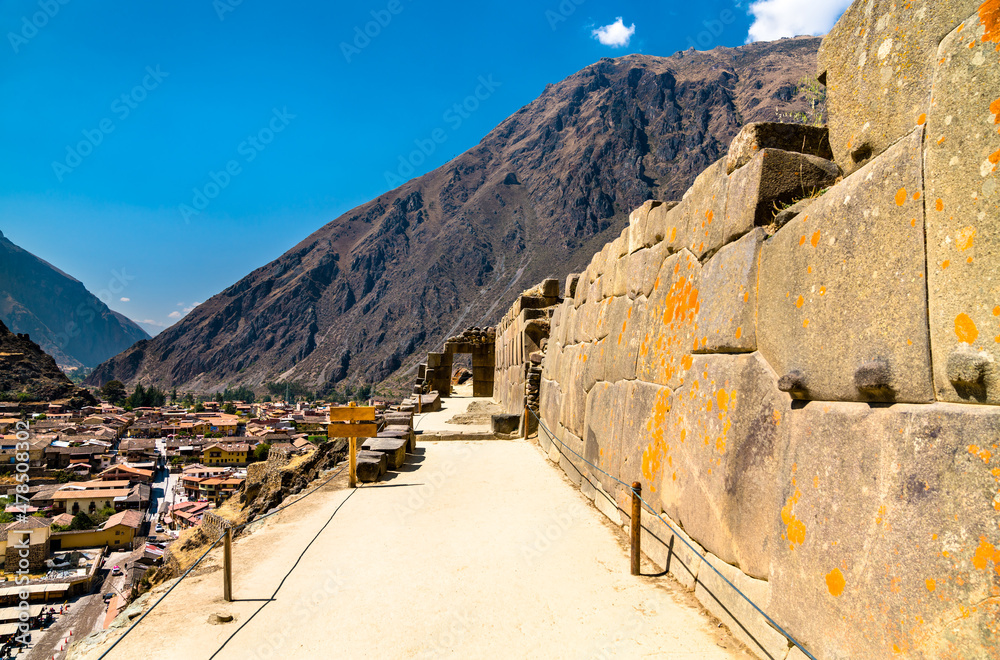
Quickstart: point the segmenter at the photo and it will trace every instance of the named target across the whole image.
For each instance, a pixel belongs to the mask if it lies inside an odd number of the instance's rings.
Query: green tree
[[[85,512],[81,511],[75,515],[69,526],[69,530],[75,531],[76,530],[85,530],[94,528],[94,524],[90,517]]]
[[[237,415],[237,410],[235,406],[232,402],[227,402],[222,411],[226,414],[233,415]]]
[[[254,449],[253,454],[253,458],[254,462],[258,462],[267,460],[271,447],[271,443],[261,443]]]
[[[176,387],[173,387],[171,393],[170,398],[171,402],[176,402],[178,399],[178,393]]]
[[[185,406],[189,408],[194,407],[195,403],[193,393],[189,392],[185,394],[184,400]]]
[[[104,384],[101,390],[101,395],[113,405],[118,405],[126,399],[127,395],[127,391],[124,384],[118,380],[110,380]]]
[[[195,404],[194,411],[196,413],[206,412],[205,411],[205,407],[201,401],[199,401]]]

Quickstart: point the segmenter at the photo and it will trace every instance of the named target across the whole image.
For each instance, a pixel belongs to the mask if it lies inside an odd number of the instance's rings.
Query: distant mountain
[[[15,333],[27,334],[63,368],[93,367],[132,346],[135,342],[149,338],[148,334],[128,318],[111,310],[77,280],[14,244],[0,232],[0,319]]]
[[[542,95],[499,125],[476,146],[445,165],[335,219],[277,259],[202,304],[179,323],[100,366],[86,382],[99,385],[111,378],[205,392],[226,384],[255,386],[286,379],[319,389],[340,382],[380,382],[415,365],[419,354],[438,346],[455,330],[494,322],[521,290],[548,276],[560,277],[583,268],[594,252],[622,230],[629,212],[647,199],[678,200],[700,171],[724,155],[740,126],[809,109],[796,83],[815,76],[819,38],[798,38],[702,52],[690,50],[666,57],[635,55],[603,60],[545,89]]]
[[[96,404],[96,400],[90,392],[73,384],[57,365],[54,359],[24,335],[10,332],[4,324],[0,321],[0,402],[41,402],[66,401],[74,408]]]

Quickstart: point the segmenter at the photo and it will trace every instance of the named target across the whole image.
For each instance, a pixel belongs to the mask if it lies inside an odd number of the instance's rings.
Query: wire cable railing
[[[589,466],[621,485],[638,498],[647,510],[656,517],[679,539],[693,552],[697,555],[702,554],[690,543],[645,500],[637,490],[588,460],[566,444],[554,434],[531,408],[526,406],[526,410],[534,417],[538,424],[540,429],[544,429],[549,438],[569,451]],[[739,595],[769,622],[772,626],[801,651],[811,660],[817,660],[814,656],[731,581],[709,562],[703,562]],[[558,452],[572,462],[570,458],[557,447]]]
[[[135,629],[142,620],[149,614],[185,579],[230,532],[229,529],[220,535],[209,547],[170,587],[163,595],[159,598],[121,635],[99,656],[98,660],[102,660],[109,655],[116,646]],[[321,483],[301,497],[281,506],[270,512],[251,521],[246,522],[231,528],[231,534],[235,534],[249,526],[262,521],[304,500],[328,484],[348,467],[344,465]]]

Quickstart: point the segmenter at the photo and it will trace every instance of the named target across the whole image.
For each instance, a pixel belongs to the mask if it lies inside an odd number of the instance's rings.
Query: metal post
[[[631,526],[631,575],[640,575],[640,557],[641,503],[641,483],[637,482],[633,482],[632,487]]]
[[[352,437],[349,440],[349,488],[357,488],[357,474],[356,470],[357,462],[357,455],[356,438]]]
[[[224,545],[224,600],[231,603],[233,599],[232,594],[232,527],[227,527],[225,532]]]

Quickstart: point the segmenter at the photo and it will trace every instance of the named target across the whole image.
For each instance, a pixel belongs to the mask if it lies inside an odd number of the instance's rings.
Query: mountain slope
[[[86,289],[82,283],[14,244],[0,232],[0,319],[15,333],[27,334],[64,368],[93,367],[133,345],[137,341],[150,338],[148,334],[129,319],[111,310],[100,300]]]
[[[55,360],[25,335],[13,333],[0,321],[0,402],[36,402],[69,401],[74,408],[96,404],[96,400],[89,391],[75,386],[58,367]]]
[[[686,51],[667,58],[633,55],[597,63],[546,89],[540,97],[507,119],[473,148],[443,166],[335,219],[279,258],[199,306],[189,316],[151,341],[141,342],[98,368],[87,382],[98,385],[111,378],[205,392],[226,384],[258,386],[269,381],[292,380],[320,389],[338,381],[379,382],[416,364],[419,353],[436,347],[455,330],[493,322],[521,290],[547,276],[561,277],[585,266],[595,250],[620,232],[630,211],[648,198],[679,199],[700,171],[722,156],[741,125],[807,109],[806,100],[796,94],[796,82],[814,74],[819,38],[799,38],[706,52]]]

